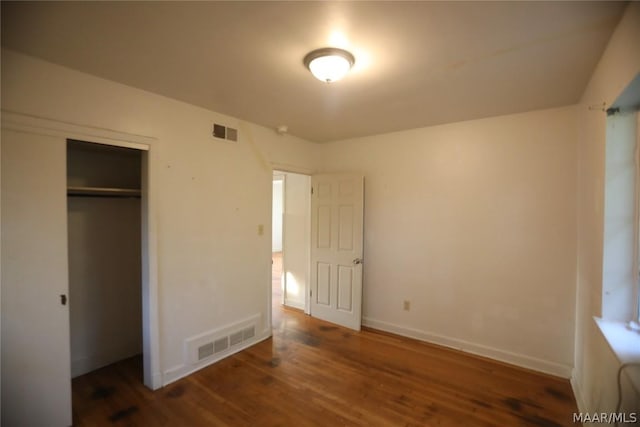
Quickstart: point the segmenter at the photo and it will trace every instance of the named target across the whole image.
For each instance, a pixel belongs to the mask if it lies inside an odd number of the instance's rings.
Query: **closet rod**
[[[137,189],[112,188],[92,187],[68,187],[67,191],[67,195],[73,197],[102,197],[125,198],[141,198],[141,190]]]
[[[117,195],[95,194],[76,194],[68,193],[67,195],[68,197],[89,198],[121,198],[119,199],[132,198],[139,199],[142,197],[139,195]]]

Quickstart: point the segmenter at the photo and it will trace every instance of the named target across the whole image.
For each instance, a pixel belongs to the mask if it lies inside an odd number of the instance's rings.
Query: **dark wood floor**
[[[432,345],[369,330],[358,333],[317,320],[296,311],[274,307],[281,312],[273,329],[273,337],[155,392],[146,389],[141,383],[141,358],[128,359],[73,380],[73,416],[75,426],[338,426],[568,426],[572,425],[572,415],[577,409],[568,381],[528,371]]]

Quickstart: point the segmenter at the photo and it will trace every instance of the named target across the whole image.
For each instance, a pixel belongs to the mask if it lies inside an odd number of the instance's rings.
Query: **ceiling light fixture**
[[[345,50],[336,48],[323,48],[312,51],[305,56],[303,61],[305,65],[318,80],[329,83],[337,81],[343,78],[349,71],[355,62],[354,56],[349,52]]]

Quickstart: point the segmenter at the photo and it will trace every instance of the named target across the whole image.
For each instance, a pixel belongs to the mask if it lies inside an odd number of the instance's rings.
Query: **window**
[[[634,222],[636,227],[635,234],[635,254],[634,258],[635,262],[634,270],[636,275],[635,288],[635,298],[633,299],[635,302],[634,323],[631,325],[633,329],[640,330],[640,112],[636,110],[635,119],[636,123],[635,144],[635,154],[634,158],[635,162],[635,199],[634,203],[635,211],[635,220]]]
[[[638,312],[640,269],[640,239],[639,180],[637,131],[638,123],[638,115],[636,111],[620,111],[607,117],[604,221],[603,258],[602,319],[620,322],[638,321]]]

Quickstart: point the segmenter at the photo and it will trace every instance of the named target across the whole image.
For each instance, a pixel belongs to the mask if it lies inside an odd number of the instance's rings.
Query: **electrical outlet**
[[[258,227],[257,232],[259,236],[262,236],[264,233],[264,226],[263,224],[259,224]]]
[[[410,301],[408,300],[404,300],[403,303],[403,310],[406,311],[410,311]]]

